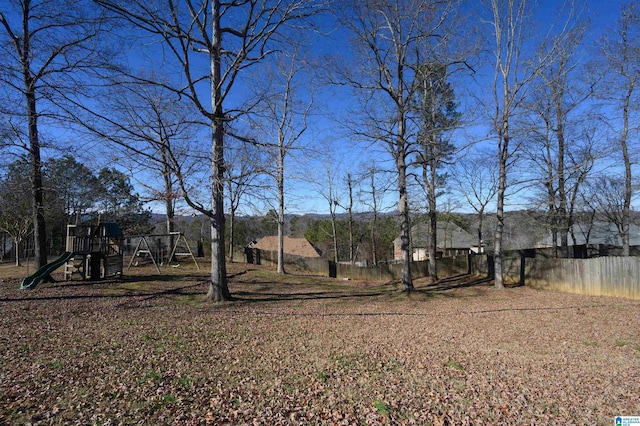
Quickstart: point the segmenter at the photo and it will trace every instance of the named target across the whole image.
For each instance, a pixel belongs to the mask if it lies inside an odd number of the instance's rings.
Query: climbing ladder
[[[74,274],[78,274],[83,279],[87,279],[87,272],[89,269],[88,265],[89,261],[88,255],[84,253],[75,253],[65,264],[64,275],[64,279],[67,280],[71,279]]]

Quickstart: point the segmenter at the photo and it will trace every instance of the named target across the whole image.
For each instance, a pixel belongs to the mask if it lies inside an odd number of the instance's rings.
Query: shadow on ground
[[[122,304],[127,304],[127,300],[136,303],[156,298],[183,295],[196,295],[201,294],[202,276],[189,274],[185,275],[156,275],[152,277],[138,276],[127,276],[97,281],[63,281],[50,284],[30,290],[22,290],[16,289],[9,294],[0,298],[0,303],[22,302],[29,301],[79,300],[86,299],[98,300],[103,299],[126,299]],[[186,283],[177,287],[177,283]]]
[[[363,299],[381,297],[400,297],[405,296],[410,298],[414,295],[421,295],[428,298],[446,295],[456,298],[456,290],[460,290],[473,287],[490,287],[494,280],[467,274],[461,274],[445,278],[434,283],[424,284],[417,284],[411,293],[402,292],[397,284],[390,283],[375,285],[362,289],[353,287],[340,283],[339,287],[326,282],[320,283],[316,286],[305,285],[301,287],[295,284],[281,284],[254,281],[241,281],[236,283],[239,288],[232,292],[235,300],[252,303],[267,302],[274,302],[288,300],[300,300]],[[315,290],[319,285],[323,290]],[[275,287],[279,291],[273,291]]]
[[[464,291],[470,288],[489,288],[493,281],[476,275],[462,274],[441,279],[432,284],[423,279],[415,280],[415,290],[410,293],[402,292],[396,283],[369,283],[348,281],[344,282],[321,277],[298,276],[291,274],[281,276],[266,268],[254,268],[250,266],[245,268],[234,268],[228,275],[230,289],[234,301],[248,304],[273,303],[285,301],[332,300],[383,300],[428,299],[438,297],[474,296],[473,292]],[[86,300],[117,300],[112,307],[118,309],[132,309],[138,307],[178,304],[185,301],[196,302],[204,302],[208,277],[202,273],[188,272],[184,274],[126,275],[122,277],[98,281],[61,281],[31,290],[11,290],[0,296],[0,304],[4,304],[29,301]]]

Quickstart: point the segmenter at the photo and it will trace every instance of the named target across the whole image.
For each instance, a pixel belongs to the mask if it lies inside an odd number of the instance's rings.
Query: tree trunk
[[[278,242],[277,265],[277,273],[281,274],[285,274],[284,261],[284,234],[283,230],[284,226],[282,221],[278,220]]]
[[[398,184],[399,188],[399,208],[401,231],[401,250],[402,268],[401,289],[406,292],[410,292],[414,289],[411,272],[411,265],[410,232],[410,222],[408,202],[408,197],[406,179],[406,166],[404,162],[404,157],[399,162],[398,170],[399,174]]]
[[[497,214],[497,220],[494,245],[494,264],[495,284],[495,288],[499,289],[503,289],[504,287],[502,272],[502,253],[503,249],[502,245],[503,241],[504,219],[503,213],[504,211],[504,189],[501,185],[498,191]]]
[[[281,150],[279,153],[279,161],[277,175],[278,173],[277,180],[278,192],[279,208],[277,217],[278,223],[278,242],[277,265],[277,273],[281,274],[285,274],[284,263],[284,218],[285,210],[284,187],[284,154]]]
[[[21,266],[20,259],[20,242],[18,239],[14,239],[15,259],[15,266]]]
[[[555,206],[555,193],[553,187],[553,183],[552,178],[553,172],[550,167],[548,180],[550,179],[546,186],[547,186],[547,191],[548,201],[547,199],[549,213],[548,214],[548,221],[551,229],[552,249],[553,253],[553,257],[557,258],[559,257],[558,242],[558,219],[557,210]]]
[[[401,289],[406,292],[410,292],[414,290],[411,271],[412,254],[410,230],[410,217],[408,199],[407,183],[406,146],[405,133],[406,117],[404,107],[399,106],[398,115],[398,132],[396,142],[396,166],[398,173],[399,209],[401,232],[401,246],[402,268]],[[403,69],[402,64],[398,63],[398,77],[399,85],[397,93],[403,93],[403,89],[401,86],[403,79]]]
[[[427,148],[425,144],[424,149],[423,162],[423,183],[426,187],[427,195],[429,222],[429,242],[428,247],[429,273],[430,279],[434,282],[438,280],[436,259],[437,253],[437,211],[435,187],[435,168],[433,168],[433,164],[429,167],[426,159],[430,157],[427,152]]]
[[[231,299],[227,281],[224,230],[225,219],[224,214],[224,158],[223,154],[224,142],[224,115],[219,84],[221,80],[221,45],[222,41],[220,23],[220,0],[213,0],[212,5],[212,38],[213,50],[211,54],[211,88],[213,111],[213,115],[211,123],[212,129],[212,204],[210,226],[211,224],[211,267],[210,284],[207,299],[217,302]]]
[[[371,223],[370,231],[371,237],[370,235],[371,241],[372,259],[372,263],[374,266],[377,265],[377,254],[376,235],[375,231],[377,224],[377,214],[374,210],[374,216]]]
[[[372,256],[372,261],[374,266],[377,265],[377,256],[376,235],[375,231],[377,224],[377,206],[375,186],[375,174],[372,169],[371,174],[372,200],[373,210],[373,218],[371,226],[371,234]]]
[[[206,296],[208,300],[216,302],[231,300],[231,296],[228,289],[226,273],[226,266],[224,236],[224,216],[221,214],[216,214],[211,220],[211,269],[209,290]],[[218,223],[222,223],[221,227]]]
[[[429,260],[429,272],[431,280],[434,282],[438,280],[437,267],[436,257],[437,255],[437,212],[434,210],[436,209],[432,210],[430,205],[429,217],[430,221]]]
[[[625,97],[623,107],[623,129],[621,137],[621,145],[625,171],[625,180],[624,199],[622,219],[622,234],[621,236],[623,248],[623,256],[628,257],[630,254],[630,238],[629,234],[630,220],[630,210],[632,194],[632,176],[630,155],[628,150],[628,146],[627,142],[629,129],[629,115],[630,101],[633,91],[633,85],[630,85]]]
[[[30,172],[32,211],[34,230],[34,255],[36,269],[47,264],[46,230],[44,214],[44,194],[42,176],[41,149],[37,122],[38,118],[36,90],[37,82],[33,76],[31,70],[33,50],[31,38],[32,32],[29,27],[30,22],[31,6],[29,2],[21,2],[22,11],[22,28],[23,34],[21,38],[12,35],[8,24],[2,15],[3,24],[13,39],[19,59],[24,86],[24,92],[26,104],[26,113],[28,121],[29,159],[31,168]]]
[[[28,74],[30,72],[27,68],[25,71],[25,84],[27,88],[26,94],[28,121],[29,145],[29,153],[31,168],[31,180],[33,203],[32,209],[34,224],[34,260],[36,269],[37,269],[47,264],[46,229],[44,213],[44,197],[40,148],[37,120],[38,115],[36,105],[36,96],[33,87],[34,82]]]
[[[168,214],[166,218],[167,239],[166,240],[167,246],[167,250],[165,260],[168,263],[173,261],[174,259],[170,258],[173,248],[175,244],[175,235],[171,234],[174,232],[174,222],[173,217]]]
[[[355,263],[355,256],[353,228],[353,217],[352,213],[353,203],[353,192],[351,175],[350,172],[347,176],[347,181],[349,196],[348,218],[349,240],[349,253],[351,265]]]
[[[332,209],[331,212],[331,216],[332,234],[333,240],[334,256],[334,260],[336,264],[339,262],[338,248],[337,239],[336,220],[335,213]],[[331,207],[329,208],[333,209],[336,207]]]
[[[427,193],[430,225],[429,230],[429,272],[431,280],[435,282],[438,278],[436,257],[437,255],[437,214],[436,183],[437,176],[435,154],[434,152],[428,152],[428,147],[425,143],[423,155],[423,181],[427,188]],[[431,147],[432,151],[435,144]],[[445,239],[446,242],[446,234]]]
[[[213,171],[212,176],[213,181],[212,188],[212,216],[210,220],[211,230],[211,270],[209,290],[207,294],[207,299],[217,302],[231,299],[227,284],[224,227],[225,218],[223,210],[222,167],[222,134],[223,130],[222,125],[218,125],[214,135],[214,157],[212,167]]]
[[[500,160],[499,169],[499,180],[497,196],[497,220],[494,245],[495,284],[495,288],[500,289],[504,289],[503,272],[502,268],[503,248],[504,218],[504,201],[506,189],[506,173],[507,175],[506,165],[508,158],[508,144],[509,140],[508,129],[508,121],[504,120],[502,130],[499,135],[499,156]]]
[[[174,224],[174,220],[175,214],[173,202],[173,187],[171,178],[172,174],[169,165],[169,160],[164,145],[161,149],[163,173],[164,188],[165,218],[167,237],[166,244],[167,242],[167,247],[166,262],[170,262],[174,259],[169,258],[175,242],[173,233],[175,229]]]
[[[557,167],[558,185],[558,203],[559,201],[557,220],[560,239],[561,257],[565,258],[569,257],[568,246],[568,235],[569,231],[568,226],[566,189],[565,178],[565,145],[563,119],[562,106],[562,97],[560,93],[555,93],[556,112],[557,122],[556,134],[558,143],[558,163]]]
[[[235,212],[233,208],[232,208],[229,215],[229,262],[232,263],[234,262],[234,234],[235,216]]]
[[[483,250],[482,251],[483,230],[483,225],[484,207],[482,207],[478,212],[478,225],[477,229],[478,241],[478,254],[482,254]]]

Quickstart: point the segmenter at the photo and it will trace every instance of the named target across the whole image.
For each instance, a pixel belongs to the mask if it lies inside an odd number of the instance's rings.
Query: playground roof
[[[115,222],[104,222],[100,224],[100,227],[104,228],[104,236],[109,237],[123,237],[123,232]]]

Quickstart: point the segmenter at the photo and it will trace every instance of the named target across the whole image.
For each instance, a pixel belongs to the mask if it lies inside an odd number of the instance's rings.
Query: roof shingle
[[[304,257],[320,257],[317,251],[309,241],[304,238],[293,238],[285,236],[283,241],[284,253]],[[268,251],[278,251],[278,236],[265,236],[252,246],[258,249]]]

